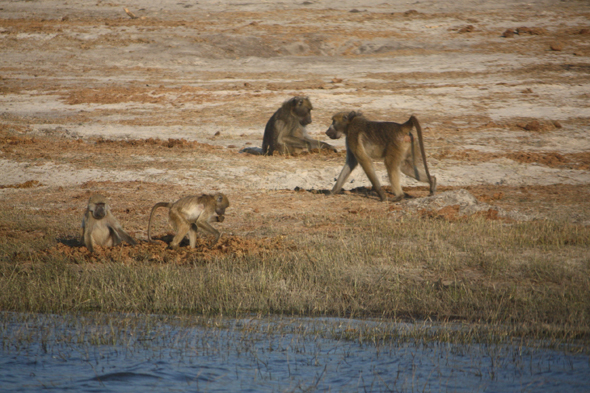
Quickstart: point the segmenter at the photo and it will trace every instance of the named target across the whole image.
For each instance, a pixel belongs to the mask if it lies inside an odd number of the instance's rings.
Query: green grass
[[[185,265],[149,263],[139,255],[134,263],[74,261],[58,257],[46,257],[40,251],[55,244],[69,222],[35,223],[13,222],[24,231],[44,230],[44,238],[35,238],[25,244],[10,236],[0,241],[0,309],[6,311],[61,313],[93,311],[147,313],[151,314],[239,316],[243,314],[358,317],[382,317],[392,320],[458,321],[486,327],[485,332],[499,327],[512,336],[561,340],[590,339],[590,228],[564,223],[541,221],[511,224],[475,219],[455,222],[407,216],[403,221],[380,218],[352,217],[344,220],[338,230],[295,233],[291,238],[297,247],[293,250],[278,250],[262,256],[226,257],[205,261],[190,253]],[[310,217],[306,221],[311,229],[330,218]]]

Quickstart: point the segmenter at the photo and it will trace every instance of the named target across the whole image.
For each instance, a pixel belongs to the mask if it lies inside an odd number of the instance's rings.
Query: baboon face
[[[90,209],[94,218],[98,220],[104,218],[106,214],[106,210],[105,205],[104,203],[99,203],[94,205],[94,207]]]
[[[99,220],[105,217],[107,212],[107,202],[106,198],[101,195],[93,195],[89,200],[88,204],[88,208],[92,214],[95,219]]]
[[[338,139],[345,136],[345,130],[349,123],[349,118],[348,114],[344,112],[340,112],[333,116],[332,123],[326,132],[325,132],[328,137],[332,139]]]
[[[298,118],[300,124],[303,126],[309,125],[312,122],[311,111],[313,108],[309,98],[305,97],[294,97],[292,100],[292,107],[291,112],[294,116]]]
[[[225,213],[226,208],[230,206],[229,201],[227,197],[223,194],[220,193],[215,196],[216,198],[216,207],[215,211],[218,216],[223,216]]]

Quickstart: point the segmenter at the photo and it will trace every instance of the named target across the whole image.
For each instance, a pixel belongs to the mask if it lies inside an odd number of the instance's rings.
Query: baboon
[[[421,127],[416,117],[412,115],[408,121],[402,124],[391,122],[382,122],[370,121],[360,113],[353,111],[349,113],[341,112],[333,116],[333,121],[326,133],[331,139],[338,139],[345,135],[347,151],[346,162],[330,194],[336,194],[340,192],[344,183],[354,168],[360,163],[382,201],[388,200],[376,175],[372,159],[383,159],[385,164],[395,197],[392,201],[400,201],[404,196],[411,197],[402,191],[400,183],[400,171],[416,180],[430,183],[430,195],[434,195],[436,188],[436,177],[430,175],[427,164]],[[413,128],[417,129],[419,147],[414,143]],[[424,168],[417,168],[416,161],[422,156]]]
[[[130,235],[125,232],[116,218],[112,215],[108,201],[103,195],[96,194],[90,197],[82,223],[82,234],[84,243],[90,252],[94,252],[94,246],[100,246],[111,247],[119,244],[124,241],[132,245],[138,244]]]
[[[226,208],[230,205],[228,198],[223,193],[217,193],[214,195],[186,196],[173,203],[161,202],[155,204],[151,211],[148,226],[148,240],[152,243],[151,232],[151,224],[154,212],[157,208],[162,207],[169,208],[169,220],[176,233],[170,245],[171,248],[177,248],[186,235],[188,234],[191,249],[196,247],[197,230],[201,229],[206,232],[215,236],[214,241],[209,245],[211,247],[216,244],[220,237],[220,232],[210,225],[209,222],[223,222]]]
[[[324,142],[311,138],[307,132],[305,127],[312,122],[311,111],[313,108],[309,98],[307,97],[296,96],[284,102],[280,108],[274,113],[267,123],[265,129],[263,137],[262,152],[255,148],[248,148],[241,150],[253,154],[273,155],[275,152],[284,155],[299,153],[305,149],[311,152],[313,150],[328,149],[333,151],[337,151],[334,147]]]

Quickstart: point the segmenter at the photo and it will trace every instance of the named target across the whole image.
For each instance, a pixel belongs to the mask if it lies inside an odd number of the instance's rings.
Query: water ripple
[[[57,316],[6,313],[0,312],[0,384],[3,392],[36,392],[40,390],[110,392],[167,391],[189,392],[200,391],[252,391],[261,392],[294,391],[449,391],[457,392],[519,391],[551,392],[555,391],[586,392],[590,383],[590,363],[587,354],[535,347],[488,344],[458,344],[414,341],[368,342],[337,336],[338,329],[350,330],[351,323],[359,330],[366,321],[329,321],[318,319],[279,319],[227,321],[205,326],[201,323],[172,323],[169,319],[145,316]],[[400,329],[400,325],[393,325],[387,328]]]

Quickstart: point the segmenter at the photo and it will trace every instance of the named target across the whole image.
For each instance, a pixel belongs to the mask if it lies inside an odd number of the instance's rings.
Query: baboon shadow
[[[82,242],[78,237],[72,236],[66,236],[68,237],[56,238],[57,242],[65,245],[71,248],[74,248],[84,246],[83,240]]]
[[[348,191],[354,194],[366,197],[370,197],[374,196],[379,200],[379,196],[373,187],[368,187],[363,186],[352,189]],[[382,188],[385,193],[391,198],[395,198],[395,194],[392,191],[390,186],[383,186]],[[404,192],[403,199],[412,199],[416,198],[416,196]]]
[[[330,190],[323,190],[309,189],[305,189],[297,186],[297,187],[294,188],[294,191],[299,192],[309,192],[315,194],[321,194],[328,195],[330,194]]]
[[[71,248],[75,248],[86,247],[82,239],[79,238],[75,236],[69,236],[65,237],[57,238],[57,242],[67,246]],[[137,243],[138,244],[140,244],[144,242],[141,240],[136,239]],[[172,240],[172,236],[168,236],[171,238]],[[128,243],[122,242],[126,244]],[[132,245],[127,244],[130,246]]]
[[[167,235],[156,236],[152,236],[152,240],[155,242],[156,241],[160,241],[164,242],[168,247],[172,241],[174,237],[174,235],[170,234],[165,234]],[[188,238],[186,237],[180,242],[179,247],[181,247],[189,244]]]
[[[362,187],[357,187],[350,190],[341,190],[338,194],[342,194],[345,192],[355,195],[370,198],[374,198],[379,199],[379,196],[375,190],[371,187],[360,186]],[[330,195],[332,190],[323,189],[319,190],[313,189],[309,189],[307,190],[296,186],[293,190],[298,192],[303,191],[309,192],[313,194],[319,194]],[[388,186],[384,186],[383,189],[389,196],[394,196]],[[415,196],[408,194],[404,192],[404,199],[411,199],[416,198]]]
[[[167,234],[165,235],[157,236],[153,236],[152,239],[154,241],[160,241],[164,242],[169,248],[172,241],[174,238],[174,234]],[[190,246],[190,242],[189,241],[188,236],[185,236],[178,246],[180,248],[184,247],[188,247]],[[199,234],[201,235],[197,235],[197,247],[199,247],[199,240],[204,240],[208,245],[208,243],[210,239],[206,236],[208,235]]]

